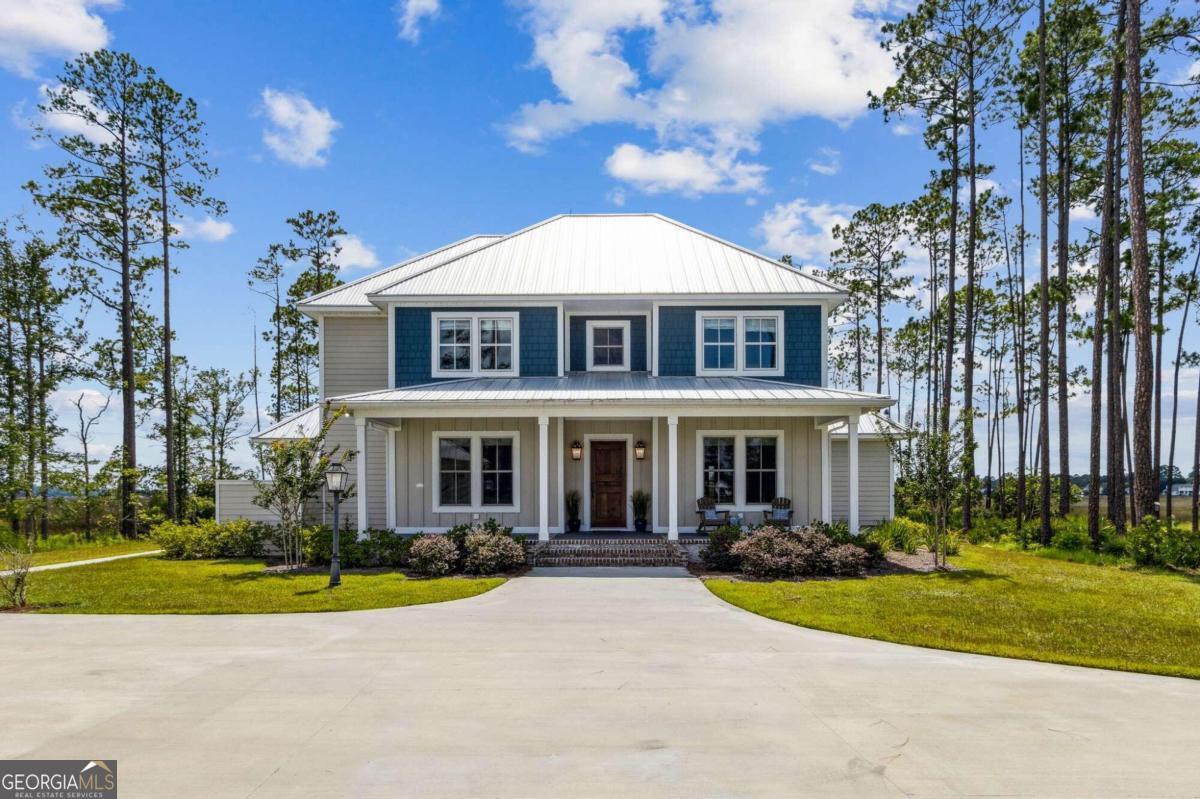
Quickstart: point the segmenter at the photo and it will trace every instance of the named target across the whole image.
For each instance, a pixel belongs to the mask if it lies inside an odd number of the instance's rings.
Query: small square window
[[[630,326],[628,322],[606,323],[589,321],[587,325],[588,359],[588,369],[619,371],[629,369],[628,351]]]

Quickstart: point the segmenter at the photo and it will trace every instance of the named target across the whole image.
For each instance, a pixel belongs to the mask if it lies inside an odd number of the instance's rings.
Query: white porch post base
[[[667,416],[668,432],[668,540],[678,540],[679,535],[678,516],[678,497],[679,491],[678,476],[678,416]]]
[[[356,428],[356,470],[357,530],[360,536],[368,529],[367,464],[367,418],[360,416],[355,416],[354,420]]]
[[[860,531],[859,520],[859,488],[858,415],[848,417],[847,427],[848,437],[848,458],[847,462],[848,474],[848,525],[851,535],[858,535]]]
[[[538,536],[540,541],[549,541],[549,418],[541,415],[538,419],[538,445],[539,459],[538,463],[539,497]]]

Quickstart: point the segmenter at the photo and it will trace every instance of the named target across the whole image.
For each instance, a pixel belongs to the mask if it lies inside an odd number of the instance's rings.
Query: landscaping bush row
[[[389,530],[369,529],[360,538],[356,531],[344,529],[339,533],[339,559],[342,568],[407,568],[418,573],[433,576],[460,573],[480,575],[511,571],[525,564],[524,540],[513,536],[510,528],[502,528],[492,519],[482,525],[458,525],[443,535],[406,536]],[[152,537],[164,551],[164,557],[178,560],[262,557],[277,531],[273,526],[241,520],[221,522],[206,520],[193,524],[161,523],[153,529]],[[324,525],[304,528],[301,537],[304,563],[310,566],[329,566],[332,554],[332,531]]]
[[[852,538],[844,525],[827,525],[816,523],[809,527],[788,529],[767,525],[745,533],[737,526],[723,526],[710,533],[707,546],[701,551],[701,560],[707,568],[720,571],[740,571],[759,578],[788,578],[804,576],[852,576],[860,574],[881,556],[882,550],[873,542]]]
[[[170,559],[188,560],[192,559],[251,558],[261,557],[274,532],[273,527],[244,520],[217,522],[213,520],[203,520],[193,524],[163,522],[152,528],[151,537],[164,551],[164,556]]]

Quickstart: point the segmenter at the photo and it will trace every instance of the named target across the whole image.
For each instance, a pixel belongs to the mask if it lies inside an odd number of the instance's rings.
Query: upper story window
[[[747,375],[778,376],[784,374],[781,342],[783,335],[783,313],[779,311],[716,311],[697,313],[697,375]]]
[[[587,357],[587,367],[589,371],[630,371],[630,356],[629,347],[631,328],[630,321],[611,321],[589,320],[586,325]]]
[[[451,312],[434,313],[432,318],[433,332],[432,375],[444,377],[495,376],[515,376],[518,372],[518,359],[519,315],[515,313],[483,312]]]

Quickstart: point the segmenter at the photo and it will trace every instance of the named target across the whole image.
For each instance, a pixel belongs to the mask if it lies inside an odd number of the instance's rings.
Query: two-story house
[[[827,387],[827,316],[845,297],[844,290],[812,275],[657,214],[558,215],[510,235],[473,236],[304,300],[298,308],[319,322],[321,401],[348,409],[331,438],[352,451],[356,494],[345,509],[361,531],[370,527],[430,532],[489,517],[543,540],[566,529],[565,494],[580,491],[582,530],[631,530],[633,491],[651,493],[651,529],[672,539],[697,528],[697,499],[706,497],[752,524],[777,497],[790,499],[796,521],[844,519],[852,529],[891,515],[892,463],[874,414],[893,403],[888,397]],[[317,407],[282,421],[256,438],[262,442],[315,431],[321,410]],[[221,484],[218,516],[255,515],[245,485]]]

